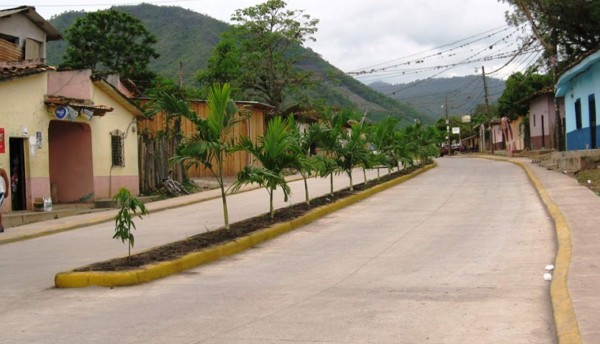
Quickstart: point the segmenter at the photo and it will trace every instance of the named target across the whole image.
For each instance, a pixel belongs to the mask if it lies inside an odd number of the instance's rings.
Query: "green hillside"
[[[470,76],[447,78],[438,78],[421,80],[406,84],[392,84],[381,82],[370,83],[370,87],[383,94],[388,94],[395,99],[409,104],[418,109],[426,115],[437,119],[445,115],[445,110],[442,106],[448,97],[448,106],[450,115],[463,115],[472,112],[476,105],[484,103],[484,93],[483,78],[480,76],[474,75]],[[503,79],[486,78],[490,103],[494,103],[500,96],[504,90],[505,86]]]
[[[150,64],[151,69],[160,75],[174,80],[178,79],[180,62],[183,63],[184,82],[189,85],[193,85],[195,72],[199,69],[205,68],[208,59],[221,34],[229,28],[228,24],[198,13],[178,7],[143,4],[134,6],[121,6],[113,8],[139,18],[157,38],[156,50],[161,56]],[[310,97],[335,107],[346,107],[353,106],[362,112],[366,111],[370,119],[374,121],[389,115],[399,118],[402,124],[412,123],[416,119],[426,123],[434,122],[432,118],[421,113],[411,106],[388,97],[355,80],[324,60],[316,53],[308,49],[306,58],[298,68],[314,71],[319,81],[315,88],[307,92]],[[70,11],[54,17],[49,20],[59,31],[64,32],[78,17],[86,13]],[[50,42],[48,46],[48,62],[53,65],[60,65],[66,46],[66,42]]]

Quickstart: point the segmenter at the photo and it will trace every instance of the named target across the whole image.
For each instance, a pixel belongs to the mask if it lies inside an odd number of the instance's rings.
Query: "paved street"
[[[54,274],[95,261],[125,254],[127,248],[112,239],[112,222],[35,239],[0,246],[0,291],[3,301],[0,305],[0,343],[538,343],[551,343],[555,341],[548,282],[543,280],[544,266],[553,262],[556,249],[554,227],[545,209],[522,169],[512,164],[478,159],[446,158],[437,160],[440,166],[416,178],[241,254],[164,279],[140,286],[121,288],[94,288],[59,290],[52,287]],[[219,198],[201,203],[155,213],[139,224],[136,233],[136,251],[185,237],[223,224]],[[268,211],[267,194],[263,189],[230,196],[229,202],[232,221]],[[315,195],[328,191],[328,180],[311,179],[311,193]],[[304,199],[300,181],[293,183],[294,202]],[[336,180],[337,187],[346,187],[347,179],[342,176]]]

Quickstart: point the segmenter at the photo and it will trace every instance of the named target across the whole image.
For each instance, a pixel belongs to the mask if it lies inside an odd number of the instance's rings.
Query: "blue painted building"
[[[566,126],[565,130],[566,134],[566,150],[578,150],[600,148],[600,129],[597,117],[599,112],[600,98],[600,49],[598,49],[562,74],[557,83],[557,90],[556,97],[564,97]]]

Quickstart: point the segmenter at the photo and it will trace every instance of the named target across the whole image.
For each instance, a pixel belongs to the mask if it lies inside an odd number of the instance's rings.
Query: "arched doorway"
[[[91,127],[85,123],[54,120],[50,122],[48,134],[49,144],[49,168],[51,189],[53,201],[57,203],[61,203],[84,202],[93,200],[94,196],[94,188]]]

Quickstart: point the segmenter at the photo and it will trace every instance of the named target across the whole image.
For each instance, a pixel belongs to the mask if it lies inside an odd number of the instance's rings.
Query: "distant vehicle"
[[[465,149],[464,145],[460,144],[452,144],[449,149],[447,144],[443,144],[440,150],[440,157],[442,157],[446,155],[455,155],[457,151],[458,152],[463,152],[466,150]]]

